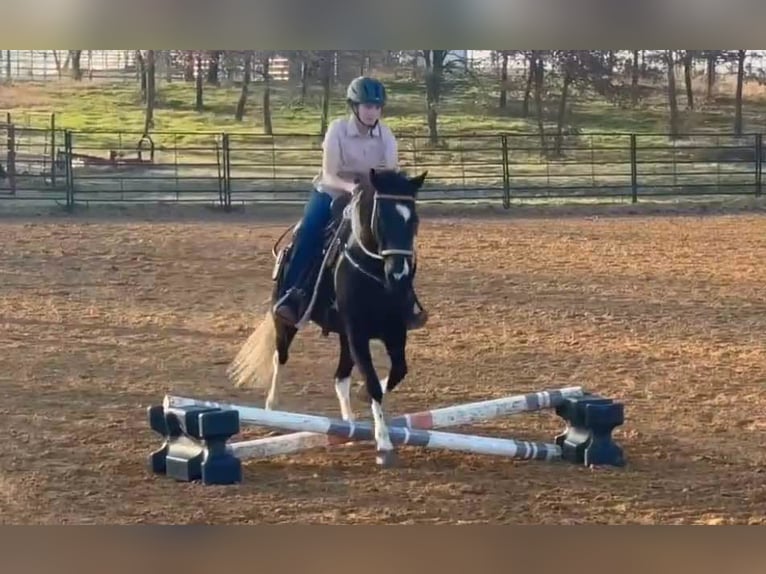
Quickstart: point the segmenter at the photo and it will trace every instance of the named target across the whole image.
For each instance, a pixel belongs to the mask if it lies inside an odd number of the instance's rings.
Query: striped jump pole
[[[556,407],[568,398],[575,398],[584,396],[583,387],[575,386],[554,390],[535,392],[396,416],[389,421],[391,440],[396,444],[393,435],[397,428],[424,430],[484,422],[495,418]],[[372,440],[372,436],[364,438],[343,421],[335,421],[349,426],[335,434],[322,430],[315,432],[302,428],[291,434],[230,443],[227,449],[238,458],[260,458],[294,453],[314,448],[332,446],[358,440]],[[193,406],[217,408],[224,410],[237,410],[242,422],[266,426],[263,422],[262,412],[276,412],[262,409],[168,395],[163,402],[166,407],[178,407]],[[516,451],[523,453],[525,448],[535,450],[534,443],[511,441],[516,444]],[[552,444],[543,449],[537,448],[536,453],[545,460]],[[426,436],[419,436],[416,440],[425,441]],[[353,423],[355,429],[363,423]],[[403,444],[420,444],[405,441]],[[449,435],[462,437],[465,435]],[[293,415],[301,417],[306,415]]]
[[[440,449],[478,454],[493,455],[526,460],[552,460],[561,458],[561,449],[558,445],[470,435],[465,435],[397,426],[389,429],[391,442],[395,445],[405,445],[418,446],[430,449]],[[337,436],[354,441],[374,441],[374,426],[368,422],[351,422],[315,415],[301,414],[251,407],[237,407],[241,420],[269,428],[282,430],[301,431]],[[169,396],[162,406],[167,408],[174,406]]]

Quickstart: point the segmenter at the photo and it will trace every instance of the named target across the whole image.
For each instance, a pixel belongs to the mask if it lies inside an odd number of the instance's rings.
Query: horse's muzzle
[[[386,290],[392,293],[407,289],[411,283],[413,270],[412,257],[405,255],[392,255],[385,258],[384,266],[385,282]]]

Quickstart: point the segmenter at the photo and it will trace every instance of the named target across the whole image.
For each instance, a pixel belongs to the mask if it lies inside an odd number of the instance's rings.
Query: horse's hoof
[[[376,452],[376,463],[383,468],[390,468],[396,465],[397,459],[396,452],[392,450],[386,451],[380,450]]]

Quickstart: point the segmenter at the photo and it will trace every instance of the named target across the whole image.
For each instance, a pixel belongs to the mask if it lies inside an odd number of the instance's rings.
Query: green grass
[[[21,119],[28,112],[56,112],[58,127],[81,131],[143,131],[144,115],[137,83],[127,81],[111,84],[82,82],[24,84],[12,88],[0,87],[0,105]],[[262,84],[252,84],[247,114],[243,122],[234,121],[234,112],[240,90],[239,86],[219,87],[204,86],[205,109],[200,113],[194,109],[195,89],[192,83],[158,81],[158,104],[155,113],[155,132],[229,132],[262,133]],[[537,131],[536,118],[522,118],[519,91],[511,92],[507,109],[498,109],[498,87],[492,79],[480,77],[478,86],[464,80],[450,82],[439,108],[439,128],[443,135],[494,132],[533,133]],[[648,89],[649,97],[637,108],[621,108],[589,93],[574,95],[566,122],[585,133],[608,132],[666,132],[668,120],[666,96],[661,86],[653,90]],[[305,105],[298,103],[298,87],[275,82],[272,87],[272,119],[275,133],[319,133],[321,94],[317,87],[312,87]],[[424,90],[421,83],[392,79],[387,82],[391,95],[385,118],[397,133],[427,133]],[[681,112],[681,122],[685,131],[713,130],[731,132],[734,114],[733,95],[724,94],[707,104],[698,96],[702,109]],[[766,106],[760,97],[748,100],[744,107],[746,132],[766,129]],[[558,98],[554,88],[545,103],[546,130],[554,130],[558,104]],[[331,105],[331,117],[346,114],[341,86],[337,86]],[[679,105],[683,108],[685,100],[679,89]]]
[[[508,134],[511,183],[514,188],[604,185],[629,186],[629,137],[612,133],[639,133],[641,175],[646,186],[665,181],[691,185],[722,182],[750,184],[748,166],[722,163],[719,150],[672,149],[667,138],[667,110],[665,90],[644,88],[649,95],[638,108],[620,107],[590,93],[573,95],[566,126],[575,128],[577,135],[566,136],[564,158],[542,158],[538,151],[539,141],[533,101],[530,117],[522,117],[521,92],[510,92],[507,109],[499,110],[496,83],[484,77],[478,85],[463,81],[451,81],[439,107],[439,131],[445,138],[435,149],[428,146],[423,85],[405,80],[387,80],[391,99],[386,111],[386,121],[400,138],[400,151],[405,168],[430,170],[431,178],[440,187],[501,187],[503,175],[499,133]],[[241,88],[204,86],[204,111],[195,111],[195,89],[192,83],[159,81],[153,138],[157,147],[157,162],[166,163],[175,179],[159,182],[158,168],[144,171],[90,173],[87,168],[77,171],[81,188],[117,185],[121,189],[134,187],[126,183],[131,177],[142,181],[136,187],[155,185],[176,190],[200,186],[207,190],[216,176],[221,132],[231,134],[232,172],[242,188],[266,180],[266,186],[279,187],[267,178],[300,179],[293,187],[304,188],[319,166],[321,138],[288,138],[287,134],[319,134],[321,111],[321,91],[313,86],[305,103],[299,103],[299,87],[274,82],[271,96],[273,129],[278,138],[276,145],[262,136],[262,85],[252,84],[245,121],[237,122],[233,117]],[[57,128],[74,130],[74,147],[77,152],[107,157],[110,149],[123,149],[132,154],[144,125],[144,112],[136,82],[107,84],[82,81],[0,87],[0,107],[10,111],[17,126],[43,127],[49,114],[55,111]],[[698,110],[680,112],[683,131],[721,133],[699,140],[704,146],[732,145],[733,98],[725,92],[708,103],[698,94]],[[744,107],[744,124],[747,132],[766,130],[766,107],[760,93],[750,93]],[[547,134],[553,136],[558,105],[556,92],[549,94],[543,110]],[[341,86],[335,88],[330,117],[346,114]],[[43,153],[46,143],[29,136],[27,146]],[[680,165],[660,163],[673,155]],[[679,89],[679,106],[685,106],[684,94]],[[201,183],[191,182],[190,177],[208,178]],[[87,182],[84,173],[95,178]]]

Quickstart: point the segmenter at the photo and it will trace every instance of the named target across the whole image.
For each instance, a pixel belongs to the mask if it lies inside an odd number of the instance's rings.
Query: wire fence
[[[0,123],[0,135],[6,151],[0,155],[0,200],[56,202],[71,208],[77,204],[128,202],[208,203],[223,207],[262,202],[301,202],[306,199],[321,165],[321,136],[309,134],[283,134],[271,136],[239,133],[159,132],[145,138],[141,133],[104,131],[73,131]],[[420,197],[427,201],[458,201],[501,202],[507,207],[515,200],[585,198],[620,198],[634,202],[651,197],[682,197],[716,195],[762,195],[763,146],[761,133],[734,136],[729,134],[687,134],[673,140],[662,134],[599,133],[542,138],[539,134],[498,133],[487,135],[442,135],[435,146],[426,135],[399,135],[401,167],[411,173],[430,172]]]

